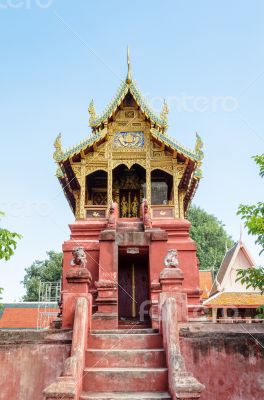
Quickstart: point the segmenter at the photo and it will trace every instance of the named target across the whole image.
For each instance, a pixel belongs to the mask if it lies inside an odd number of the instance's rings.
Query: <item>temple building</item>
[[[230,311],[235,307],[242,316],[254,315],[256,306],[261,304],[263,296],[249,291],[236,281],[237,267],[250,268],[255,264],[240,240],[226,255],[213,285],[211,271],[199,271],[195,242],[190,237],[190,223],[188,219],[188,208],[199,185],[203,155],[201,138],[197,135],[195,149],[190,151],[168,135],[168,107],[165,101],[160,114],[156,115],[149,107],[132,78],[129,54],[127,76],[114,98],[102,114],[98,116],[93,101],[89,106],[91,136],[68,150],[63,149],[60,135],[56,138],[54,158],[57,164],[57,176],[73,214],[73,220],[70,224],[70,238],[63,243],[62,282],[39,282],[39,302],[5,304],[0,311],[0,361],[1,367],[0,399],[39,400],[197,400],[263,399],[263,324],[234,325],[210,323],[206,308],[212,309],[214,320],[223,316],[231,319]],[[231,372],[226,380],[227,366]]]
[[[264,304],[264,296],[258,291],[251,288],[247,288],[245,282],[244,284],[237,280],[237,273],[239,269],[255,268],[257,266],[241,238],[232,248],[228,250],[224,257],[209,294],[203,304],[212,311],[212,316],[213,322],[219,321],[228,322],[233,322],[246,320],[248,322],[261,320],[255,318],[259,313],[256,309]]]
[[[70,356],[65,360],[62,374],[42,392],[46,400],[64,399],[85,400],[105,399],[119,400],[131,399],[196,400],[203,396],[203,391],[210,389],[213,374],[206,360],[205,343],[197,340],[191,344],[188,337],[185,346],[180,331],[192,334],[204,321],[208,324],[205,314],[206,308],[217,296],[218,286],[213,286],[210,298],[201,303],[209,294],[211,283],[210,271],[199,274],[196,244],[190,237],[190,223],[188,219],[188,208],[199,185],[203,155],[201,138],[197,135],[195,149],[190,151],[168,135],[168,105],[164,102],[160,115],[156,115],[149,107],[132,78],[130,60],[128,52],[127,74],[116,95],[101,115],[97,114],[93,100],[89,106],[91,136],[79,144],[67,150],[63,149],[60,135],[56,138],[54,158],[57,164],[57,176],[74,215],[74,220],[70,225],[70,238],[63,243],[62,287],[58,318],[54,321],[53,327],[62,328],[61,334],[72,334]],[[228,284],[220,275],[228,270],[229,261],[238,254],[240,247],[231,249],[219,272],[220,286]],[[201,345],[202,355],[197,358],[197,349]],[[201,370],[206,376],[206,390],[204,376],[198,377]],[[196,353],[192,358],[188,357],[192,350]],[[244,254],[245,262],[251,264]],[[206,344],[211,341],[205,337]]]
[[[114,98],[101,114],[97,114],[93,100],[89,106],[91,136],[78,144],[64,151],[60,134],[56,139],[54,157],[57,164],[57,176],[76,220],[69,225],[71,233],[70,238],[63,245],[62,286],[59,314],[53,326],[73,330],[71,356],[66,360],[62,376],[44,390],[44,398],[48,400],[59,398],[82,400],[107,399],[186,399],[198,399],[204,387],[187,370],[179,348],[178,323],[199,319],[203,313],[196,248],[196,243],[189,237],[190,222],[186,219],[188,208],[199,184],[203,155],[201,138],[197,135],[195,149],[190,151],[168,135],[168,105],[164,102],[160,115],[154,113],[144,99],[132,78],[129,51],[127,57],[127,76],[120,86]]]
[[[66,150],[62,149],[61,136],[56,137],[54,158],[58,166],[56,174],[75,217],[75,222],[70,225],[72,239],[64,244],[63,289],[67,289],[66,274],[70,264],[71,251],[77,243],[85,248],[92,279],[90,290],[94,297],[93,310],[94,325],[117,327],[121,320],[139,318],[141,304],[148,302],[151,309],[150,322],[153,326],[157,326],[157,297],[160,289],[159,276],[167,251],[172,248],[177,250],[180,266],[184,273],[183,286],[188,299],[188,312],[200,306],[199,274],[196,255],[196,246],[189,236],[190,223],[185,219],[190,204],[199,184],[203,155],[201,138],[196,134],[196,145],[194,150],[187,149],[167,134],[168,124],[168,107],[165,101],[159,116],[150,109],[132,77],[129,53],[128,52],[126,80],[122,81],[115,97],[101,114],[97,114],[93,100],[89,106],[91,136],[77,145]],[[108,299],[105,291],[110,286]]]

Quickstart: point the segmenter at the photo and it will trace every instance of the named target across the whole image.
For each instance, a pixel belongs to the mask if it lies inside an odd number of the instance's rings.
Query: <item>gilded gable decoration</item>
[[[146,116],[154,124],[160,129],[164,131],[167,127],[167,121],[161,117],[157,116],[151,109],[147,102],[142,95],[140,91],[137,87],[133,79],[129,85],[127,82],[122,82],[122,83],[117,92],[117,93],[105,110],[101,115],[94,118],[90,118],[90,125],[93,129],[98,128],[103,124],[108,122],[108,120],[114,113],[120,105],[124,99],[126,95],[130,92],[136,102],[140,108]]]
[[[114,146],[117,147],[130,147],[128,148],[143,147],[144,145],[144,133],[142,132],[116,132],[114,136]]]

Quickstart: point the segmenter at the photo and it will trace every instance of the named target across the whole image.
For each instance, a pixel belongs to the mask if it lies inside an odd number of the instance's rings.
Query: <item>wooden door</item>
[[[146,311],[149,310],[149,280],[148,267],[147,263],[142,265],[139,261],[135,269],[135,283],[136,313],[136,318],[139,319],[139,317],[142,321],[146,319]]]
[[[118,278],[119,287],[118,288],[118,302],[119,318],[134,319],[139,319],[140,315],[140,307],[144,306],[144,310],[148,309],[149,289],[148,266],[148,261],[147,257],[126,255],[119,257]]]
[[[123,262],[119,265],[118,274],[118,306],[119,318],[132,318],[132,271],[131,264]]]

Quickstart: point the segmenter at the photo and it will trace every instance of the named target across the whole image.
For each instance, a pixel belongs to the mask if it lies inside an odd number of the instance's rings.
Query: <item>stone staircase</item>
[[[113,400],[118,399],[141,400],[139,399],[152,400],[156,399],[169,400],[171,398],[168,392],[168,373],[166,365],[166,359],[162,341],[162,336],[151,329],[139,329],[127,331],[123,330],[103,331],[96,331],[89,336],[88,343],[88,348],[86,352],[85,367],[83,374],[83,392],[80,397],[80,400]]]

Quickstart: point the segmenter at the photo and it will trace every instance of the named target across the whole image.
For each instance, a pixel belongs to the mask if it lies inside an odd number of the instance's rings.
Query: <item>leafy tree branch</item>
[[[254,205],[240,205],[237,214],[241,216],[245,226],[248,230],[249,234],[257,237],[255,243],[261,246],[260,254],[264,252],[264,202],[259,202]],[[259,290],[264,294],[264,267],[257,268],[244,270],[238,270],[238,276],[237,280],[239,280],[243,283],[245,283],[247,288],[251,288]],[[264,154],[252,157],[260,169],[259,174],[263,179],[264,175]]]

